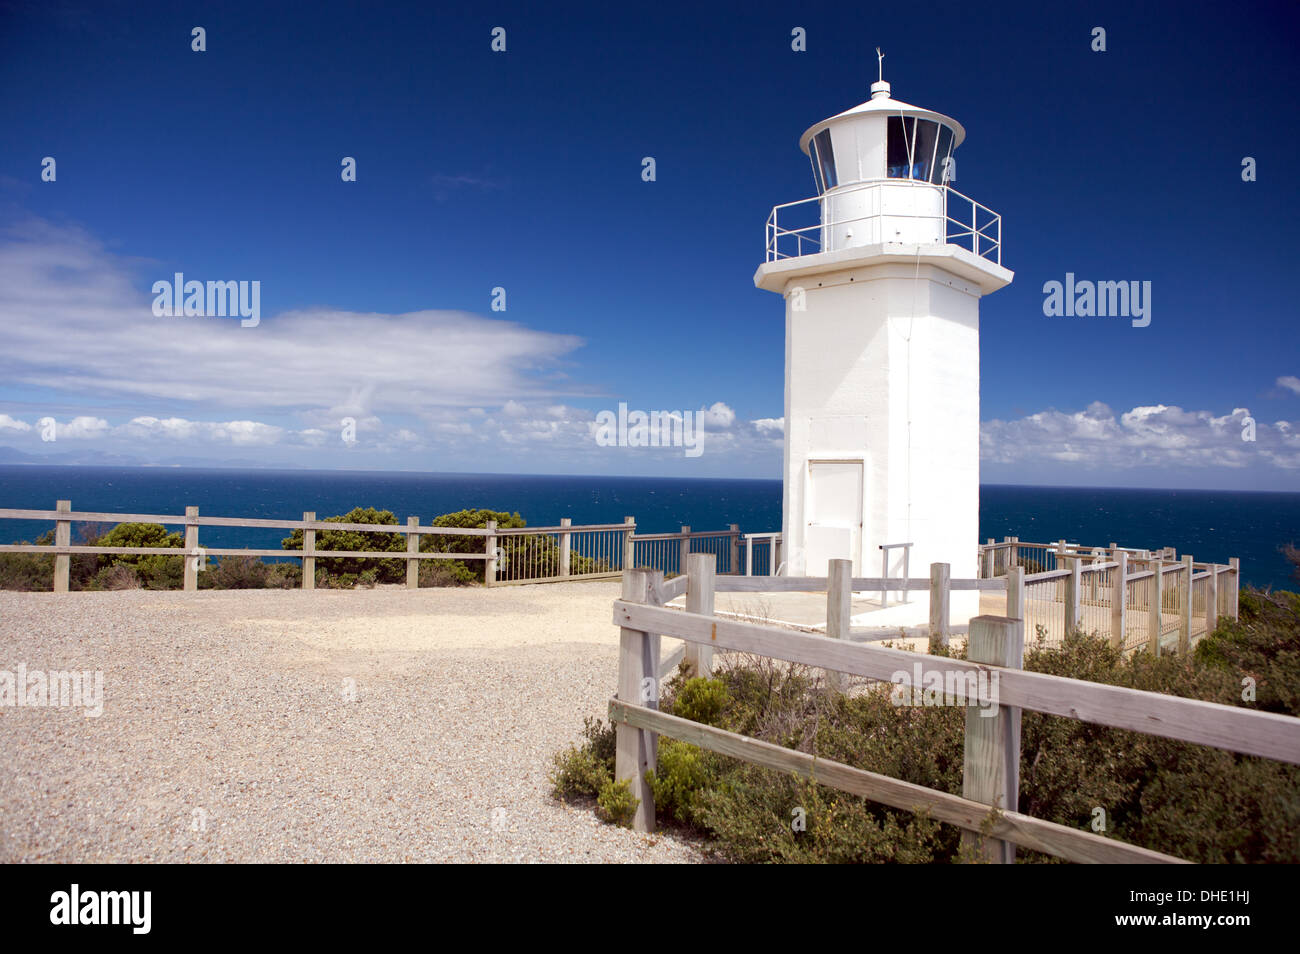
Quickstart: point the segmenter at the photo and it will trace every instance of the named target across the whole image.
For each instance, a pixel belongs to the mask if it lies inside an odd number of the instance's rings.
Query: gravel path
[[[95,719],[74,708],[0,708],[0,862],[290,862],[513,861],[690,862],[703,860],[695,848],[670,836],[647,836],[601,824],[586,807],[567,807],[549,798],[550,755],[579,737],[584,716],[601,716],[616,684],[617,631],[609,622],[616,581],[502,588],[346,591],[103,592],[60,595],[0,592],[0,670],[103,670],[103,714]]]

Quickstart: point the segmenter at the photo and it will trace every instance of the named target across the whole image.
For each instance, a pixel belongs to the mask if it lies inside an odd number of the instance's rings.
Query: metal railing
[[[634,549],[633,563],[635,567],[656,569],[673,576],[685,573],[688,556],[692,553],[706,553],[715,555],[716,572],[723,574],[739,573],[739,540],[741,535],[738,525],[732,524],[729,530],[719,531],[693,532],[689,526],[684,526],[677,533],[636,534],[631,538]]]
[[[821,212],[826,196],[818,196],[774,206],[766,222],[766,249],[768,262],[822,252],[822,230],[883,218],[916,218],[942,222],[945,242],[966,248],[975,255],[1001,264],[1001,216],[951,187],[916,183],[915,188],[939,189],[942,193],[942,211],[937,213],[880,212],[824,221]],[[877,179],[831,193],[834,199],[861,189],[876,188],[883,184],[899,185],[912,181],[900,179]],[[793,216],[798,222],[815,217],[816,222],[788,227],[780,223],[783,210],[787,224]]]
[[[889,556],[891,550],[901,548],[903,552],[902,557],[902,579],[907,580],[909,576],[910,558],[910,551],[913,546],[912,542],[878,545],[882,555],[882,579],[887,580],[889,576]],[[880,604],[882,608],[888,606],[888,589],[883,587],[880,591]],[[910,602],[906,590],[904,590],[901,602],[905,603]]]
[[[782,536],[781,532],[745,533],[745,576],[752,576],[756,562],[760,569],[760,575],[776,576],[782,561],[779,559]],[[765,564],[767,569],[766,575],[762,571]]]
[[[492,585],[551,582],[563,580],[617,576],[623,570],[627,536],[631,531],[630,524],[576,527],[567,522],[557,527],[497,529],[496,534],[496,564]]]

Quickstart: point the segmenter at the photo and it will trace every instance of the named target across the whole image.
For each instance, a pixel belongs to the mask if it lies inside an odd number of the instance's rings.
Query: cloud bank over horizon
[[[436,470],[779,477],[785,421],[780,417],[743,417],[725,399],[702,402],[698,411],[705,434],[704,453],[693,461],[674,446],[599,446],[595,439],[597,415],[624,400],[585,383],[581,355],[584,338],[457,310],[424,309],[398,314],[309,307],[272,314],[252,329],[234,318],[154,316],[149,286],[166,268],[120,255],[84,229],[32,218],[8,229],[0,246],[0,443],[30,457],[55,459],[81,449],[153,464],[180,457],[219,464],[235,455],[271,466],[353,469]],[[1049,409],[981,424],[982,471],[986,482],[1172,485],[1163,475],[1175,471],[1189,480],[1250,488],[1288,489],[1300,485],[1300,421],[1255,421],[1246,406],[1216,412],[1156,403],[1119,412],[1098,400],[1080,410]],[[666,379],[658,389],[659,407],[695,411],[672,397],[680,386]],[[1270,382],[1276,393],[1300,395],[1300,377],[1287,375]]]

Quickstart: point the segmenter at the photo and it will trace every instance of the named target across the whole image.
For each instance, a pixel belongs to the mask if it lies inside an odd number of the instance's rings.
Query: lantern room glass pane
[[[892,116],[888,118],[887,135],[886,175],[890,178],[909,178],[912,150],[912,140],[915,129],[915,118]]]
[[[944,175],[946,169],[948,172],[948,179],[955,178],[954,171],[945,162],[951,155],[952,150],[953,134],[952,130],[946,126],[941,126],[935,155],[934,167],[930,179],[932,183],[942,185],[949,184]]]
[[[937,123],[929,120],[919,120],[917,125],[912,163],[912,173],[911,178],[922,181],[929,181],[934,165],[934,156],[939,127]]]
[[[836,187],[837,181],[830,131],[826,129],[817,134],[813,140],[813,144],[820,173],[820,185],[823,192]]]

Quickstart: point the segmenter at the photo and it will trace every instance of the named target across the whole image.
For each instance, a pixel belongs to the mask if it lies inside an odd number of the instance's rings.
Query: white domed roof
[[[811,155],[809,144],[816,134],[840,122],[865,115],[882,113],[891,116],[914,117],[936,121],[952,129],[954,137],[953,144],[954,149],[964,140],[965,132],[960,123],[950,117],[891,98],[889,82],[872,83],[872,98],[848,110],[817,123],[803,133],[799,141],[800,148],[806,154]]]

